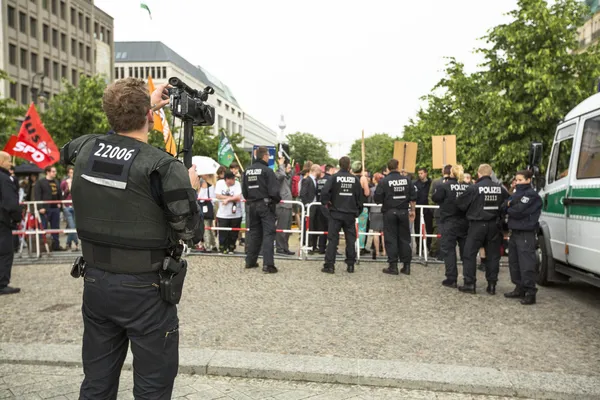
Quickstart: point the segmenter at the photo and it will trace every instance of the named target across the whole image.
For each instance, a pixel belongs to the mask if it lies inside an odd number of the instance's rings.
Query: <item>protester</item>
[[[62,194],[60,190],[60,184],[56,178],[57,171],[55,167],[49,166],[45,168],[45,179],[40,179],[36,184],[34,189],[36,201],[53,201],[53,203],[43,203],[38,205],[38,211],[42,220],[42,224],[44,229],[60,230],[60,211],[63,205],[55,202],[62,200]],[[59,237],[59,233],[52,233],[52,251],[63,251],[66,249],[60,246]]]
[[[199,204],[201,208],[203,216],[205,230],[203,239],[197,247],[200,251],[208,253],[211,252],[218,252],[214,231],[210,229],[214,226],[215,210],[215,203],[211,200],[200,200]],[[215,199],[215,191],[214,187],[215,179],[215,175],[202,175],[200,180],[201,184],[198,196],[201,199]]]
[[[74,170],[71,166],[67,168],[67,176],[61,183],[61,190],[62,196],[64,200],[72,200],[71,189],[72,182]],[[75,218],[74,209],[71,203],[64,203],[63,206],[63,211],[65,219],[67,223],[67,229],[75,229]],[[67,234],[67,238],[66,245],[68,249],[75,251],[79,251],[79,241],[76,232],[72,232]],[[73,249],[72,245],[76,246]]]
[[[216,183],[214,191],[216,195],[216,199],[221,201],[217,213],[218,226],[221,228],[231,228],[235,230],[228,231],[224,230],[219,231],[219,251],[223,254],[233,253],[235,250],[238,233],[235,229],[239,229],[241,224],[242,219],[241,215],[242,209],[241,197],[242,193],[240,183],[236,180],[233,172],[229,171],[224,174],[224,179],[220,180]]]

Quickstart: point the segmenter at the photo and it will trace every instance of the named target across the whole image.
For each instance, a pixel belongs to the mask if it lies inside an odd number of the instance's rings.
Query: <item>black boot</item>
[[[525,297],[525,292],[521,288],[517,286],[512,292],[505,293],[504,296],[506,298],[517,299],[517,298],[521,299]]]
[[[253,263],[255,264],[246,264],[245,268],[248,269],[257,268],[259,266],[258,263]]]
[[[486,258],[481,258],[481,262],[478,267],[477,270],[485,272],[486,270]]]
[[[354,273],[354,266],[352,263],[351,265],[347,265],[347,272],[350,273]]]
[[[386,274],[397,275],[399,275],[398,267],[397,263],[390,263],[388,268],[383,269],[382,272]]]
[[[465,283],[463,286],[459,286],[458,289],[460,292],[472,294],[476,294],[476,288],[475,284],[472,283],[470,284]]]
[[[487,289],[486,287],[486,292],[491,295],[495,295],[496,293],[496,282],[488,282]]]
[[[527,292],[529,293],[525,293],[525,295],[523,299],[519,302],[523,305],[531,305],[536,304],[536,293],[532,292]]]
[[[442,283],[443,286],[451,288],[457,288],[457,283],[455,279],[446,278]]]
[[[263,272],[272,274],[273,273],[277,273],[278,271],[278,269],[274,266],[263,266],[262,270]]]
[[[324,266],[321,271],[321,272],[325,273],[334,274],[335,270],[334,265],[332,265],[324,264]]]
[[[410,264],[408,263],[404,263],[404,265],[400,272],[407,275],[410,275]]]

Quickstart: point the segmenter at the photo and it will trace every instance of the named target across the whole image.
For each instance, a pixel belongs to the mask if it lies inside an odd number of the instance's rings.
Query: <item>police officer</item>
[[[276,230],[276,205],[281,201],[279,184],[273,170],[268,166],[269,152],[266,147],[258,147],[256,154],[256,162],[244,172],[242,186],[242,193],[248,204],[248,215],[250,219],[248,250],[246,256],[246,268],[256,268],[260,249],[262,245],[263,263],[263,273],[277,273],[278,271],[274,264],[274,242]]]
[[[12,229],[22,218],[22,211],[19,205],[18,193],[17,188],[11,178],[9,170],[12,166],[10,154],[0,150],[0,295],[20,293],[20,289],[8,286],[10,280],[15,248],[13,241]]]
[[[506,202],[506,211],[508,215],[508,227],[510,231],[509,252],[509,265],[511,280],[516,286],[513,291],[505,294],[505,298],[520,298],[523,305],[536,304],[536,274],[535,270],[536,262],[536,232],[539,226],[539,219],[543,205],[541,198],[531,185],[532,171],[524,170],[516,173],[516,189],[514,193]]]
[[[508,193],[501,184],[493,182],[491,178],[492,170],[491,166],[487,164],[481,164],[478,170],[478,179],[476,183],[468,187],[464,194],[457,198],[456,203],[459,209],[465,212],[470,224],[463,259],[463,269],[464,285],[457,288],[462,292],[476,294],[476,256],[481,247],[485,247],[486,257],[486,279],[488,283],[486,291],[495,296],[496,284],[498,278],[500,258],[501,258],[500,249],[502,241],[502,233],[499,225],[501,206],[508,197]]]
[[[412,257],[410,225],[409,218],[413,220],[415,216],[415,208],[417,196],[415,186],[408,175],[401,175],[398,171],[399,160],[393,159],[388,162],[389,174],[379,182],[375,192],[374,201],[382,206],[382,210],[384,221],[384,240],[389,266],[382,271],[387,274],[398,275],[398,260],[404,264],[400,272],[410,276],[410,265]]]
[[[432,195],[432,200],[440,206],[440,219],[444,227],[440,247],[444,255],[446,279],[441,284],[447,287],[456,288],[458,273],[457,267],[456,246],[458,242],[460,255],[462,259],[469,226],[469,222],[466,217],[465,213],[456,206],[456,199],[462,195],[470,185],[464,183],[463,171],[463,167],[457,164],[451,168],[449,177],[446,181],[436,188],[436,190]]]
[[[350,173],[350,158],[345,156],[339,159],[340,170],[326,182],[321,192],[321,204],[328,206],[330,214],[328,228],[328,241],[324,265],[321,272],[333,274],[335,270],[335,265],[340,229],[344,232],[346,244],[346,256],[347,272],[353,273],[356,260],[356,219],[362,210],[364,201],[362,188],[358,177]]]
[[[61,162],[76,166],[71,190],[77,223],[77,233],[82,242],[82,250],[85,261],[83,303],[83,366],[85,375],[80,392],[80,399],[114,399],[117,395],[120,371],[126,356],[130,340],[134,359],[134,396],[149,399],[170,399],[178,369],[178,324],[177,307],[185,275],[185,263],[178,258],[182,248],[177,246],[179,240],[199,242],[201,220],[195,194],[200,182],[193,166],[188,172],[182,163],[167,153],[148,144],[148,134],[153,126],[153,113],[168,103],[164,98],[166,85],[161,85],[149,96],[144,80],[129,78],[111,83],[104,92],[103,108],[115,135],[84,135],[66,144],[61,151]]]
[[[322,204],[318,209],[314,220],[315,224],[314,229],[318,231],[327,231],[328,227],[329,211],[327,207]],[[331,171],[335,168],[331,165],[327,164],[324,169],[324,173],[317,181],[317,201],[321,202],[321,194],[324,187],[327,182],[331,177]],[[318,246],[319,254],[326,254],[327,234],[323,234],[318,236]]]

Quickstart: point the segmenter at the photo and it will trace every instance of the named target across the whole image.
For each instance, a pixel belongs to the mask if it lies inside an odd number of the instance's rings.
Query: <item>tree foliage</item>
[[[1,134],[0,142],[3,148],[5,144],[11,136],[19,133],[16,131],[17,123],[17,118],[24,118],[26,111],[25,107],[19,106],[12,98],[0,98],[0,136]],[[5,71],[0,70],[0,84],[4,84],[4,80],[11,80]]]
[[[393,157],[394,141],[399,140],[398,138],[394,138],[386,133],[378,133],[365,138],[365,166],[366,170],[373,173],[376,172],[380,172],[387,164],[389,160]],[[362,140],[358,139],[352,144],[349,156],[352,161],[362,161],[362,149],[361,151]]]
[[[47,110],[42,116],[43,123],[59,148],[72,139],[87,134],[99,134],[106,133],[111,129],[102,108],[102,98],[106,84],[103,78],[98,75],[91,77],[80,75],[79,83],[76,87],[63,79],[63,90],[49,101]]]
[[[551,5],[545,0],[519,0],[517,9],[510,12],[511,22],[493,27],[483,39],[487,45],[475,51],[483,55],[484,61],[479,71],[469,74],[465,72],[463,64],[450,58],[445,70],[445,76],[434,88],[432,94],[424,97],[428,107],[419,111],[416,119],[410,121],[404,131],[404,140],[419,142],[418,166],[431,167],[431,135],[453,134],[457,136],[457,161],[465,166],[466,170],[474,172],[480,163],[489,162],[499,176],[508,176],[526,165],[529,145],[532,141],[542,141],[547,156],[556,125],[574,106],[595,92],[595,84],[600,72],[600,53],[597,46],[588,47],[585,52],[575,52],[578,46],[576,32],[590,10],[576,0],[558,0]]]
[[[309,160],[314,163],[321,164],[330,163],[333,161],[329,153],[326,142],[309,133],[296,132],[287,136],[290,152],[290,157],[302,165]]]
[[[196,156],[205,156],[213,158],[216,161],[218,161],[218,155],[219,135],[213,133],[213,129],[210,127],[194,127],[194,142],[192,147],[193,155]],[[233,148],[241,163],[242,167],[246,168],[250,163],[251,159],[249,154],[239,146],[243,140],[243,136],[236,132],[235,134],[227,135]],[[183,147],[183,137],[181,140],[181,144]]]

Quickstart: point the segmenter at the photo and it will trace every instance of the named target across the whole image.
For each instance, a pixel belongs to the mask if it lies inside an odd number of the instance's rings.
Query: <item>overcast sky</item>
[[[285,116],[288,132],[309,132],[332,144],[332,156],[337,157],[349,150],[351,144],[365,129],[365,135],[382,132],[399,135],[410,118],[415,116],[420,104],[419,97],[426,95],[441,77],[446,57],[453,56],[473,70],[482,59],[471,51],[484,43],[477,40],[491,27],[507,21],[505,13],[515,8],[518,0],[456,0],[452,1],[406,0],[302,0],[143,0],[152,11],[152,21],[138,0],[96,0],[95,4],[114,17],[114,41],[161,41],[194,64],[202,66],[230,87],[244,111],[277,131],[281,113]]]

